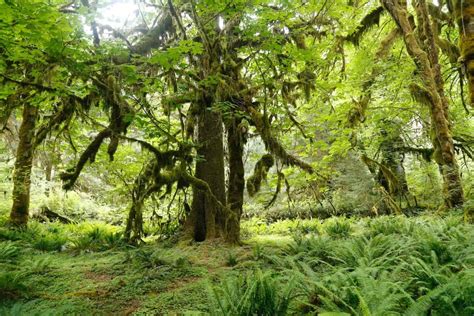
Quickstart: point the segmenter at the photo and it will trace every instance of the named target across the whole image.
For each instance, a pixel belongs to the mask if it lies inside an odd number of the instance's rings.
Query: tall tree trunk
[[[223,124],[221,114],[208,109],[206,106],[212,103],[207,100],[209,102],[203,102],[202,107],[203,108],[198,116],[197,129],[197,141],[199,145],[197,151],[198,157],[196,163],[195,177],[208,183],[213,195],[225,206],[225,191],[224,154],[223,141]],[[225,228],[226,215],[222,209],[203,191],[194,188],[193,193],[193,199],[191,207],[191,212],[187,219],[186,228],[196,241],[202,241],[213,238],[222,236]]]
[[[241,119],[237,118],[234,118],[226,124],[227,130],[227,139],[229,155],[229,185],[227,195],[228,206],[231,212],[227,218],[226,233],[226,239],[228,243],[240,243],[240,219],[242,214],[243,200],[245,185],[243,156],[243,152],[245,143],[245,135],[246,131],[240,125]]]
[[[440,166],[444,182],[445,204],[448,208],[460,206],[464,203],[464,198],[460,175],[456,160],[450,124],[448,118],[448,101],[444,93],[444,83],[441,74],[441,68],[438,61],[438,54],[425,0],[417,0],[414,5],[416,13],[417,23],[417,30],[416,34],[409,21],[407,8],[403,1],[399,0],[380,0],[390,14],[402,32],[406,47],[409,54],[415,63],[420,73],[423,85],[420,89],[425,96],[426,102],[430,109],[433,134],[432,141],[435,152],[435,159]]]
[[[470,103],[471,107],[474,107],[474,0],[452,0],[452,8],[455,20],[459,28],[460,38],[459,42],[461,57],[468,83]]]
[[[26,226],[28,221],[30,196],[31,176],[32,165],[34,153],[34,141],[35,127],[37,115],[37,108],[29,104],[25,104],[23,110],[22,118],[23,117],[19,132],[19,143],[17,149],[13,178],[13,194],[12,192],[13,203],[10,215],[10,219],[11,223],[17,226]]]

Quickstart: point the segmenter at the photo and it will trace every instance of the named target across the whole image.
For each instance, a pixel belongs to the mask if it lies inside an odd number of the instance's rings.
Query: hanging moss
[[[458,26],[460,38],[459,42],[460,54],[460,61],[463,65],[464,71],[468,84],[471,108],[474,106],[474,25],[473,21],[474,11],[474,2],[465,0],[452,0],[448,2],[454,17],[454,18]]]
[[[419,0],[414,7],[417,20],[417,29],[416,33],[409,19],[409,14],[405,4],[388,0],[381,0],[382,4],[390,14],[402,33],[407,51],[417,67],[425,91],[429,92],[429,103],[433,136],[432,141],[434,150],[433,157],[440,167],[440,171],[443,177],[444,183],[445,206],[449,208],[461,206],[464,201],[464,197],[460,174],[456,159],[448,112],[449,105],[444,93],[443,80],[439,63],[438,51],[435,45],[435,38],[426,3]],[[461,47],[461,57],[465,53]],[[469,42],[469,38],[466,38],[463,42]],[[468,35],[474,33],[469,30]]]
[[[419,85],[415,83],[411,83],[408,87],[413,100],[419,103],[427,106],[430,107],[431,105],[432,100],[431,99],[431,95],[429,91]]]
[[[355,31],[346,37],[346,40],[352,43],[357,46],[359,45],[360,40],[364,34],[368,31],[374,26],[379,24],[380,18],[384,11],[383,7],[378,7],[378,8],[371,12],[367,15],[361,20],[360,24]]]
[[[255,166],[253,175],[248,178],[247,183],[247,189],[249,196],[253,196],[260,191],[261,184],[262,180],[265,180],[268,172],[270,168],[274,165],[274,160],[273,156],[269,154],[265,154],[256,164]]]
[[[309,173],[315,172],[311,165],[303,161],[295,156],[288,153],[278,140],[272,133],[269,121],[267,117],[263,115],[252,106],[247,106],[247,112],[250,116],[253,122],[253,124],[256,128],[265,145],[266,149],[273,155],[282,161],[282,163],[288,166],[296,166]]]

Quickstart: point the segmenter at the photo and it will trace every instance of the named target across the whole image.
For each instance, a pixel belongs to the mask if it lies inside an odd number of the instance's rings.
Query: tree
[[[452,0],[448,2],[448,7],[453,14],[453,17],[459,29],[460,62],[462,62],[463,72],[467,78],[469,91],[469,95],[471,107],[474,107],[474,19],[474,1],[470,0]]]
[[[46,139],[51,132],[57,129],[63,124],[67,125],[74,113],[74,108],[85,103],[84,99],[75,95],[71,90],[77,87],[78,82],[74,82],[67,72],[77,64],[67,58],[79,57],[75,52],[81,51],[73,26],[76,20],[69,20],[58,9],[59,5],[53,6],[40,2],[36,3],[16,2],[5,2],[0,5],[1,19],[5,26],[5,31],[0,34],[2,43],[0,50],[1,56],[0,63],[2,86],[2,107],[5,114],[2,119],[7,120],[16,108],[23,108],[13,179],[13,204],[10,215],[11,222],[18,226],[26,226],[29,214],[30,184],[31,170],[36,148]]]
[[[417,89],[421,102],[429,107],[431,115],[432,133],[432,142],[435,150],[434,157],[439,166],[444,181],[445,203],[448,208],[462,206],[464,199],[462,184],[456,159],[449,117],[449,104],[444,92],[444,82],[441,73],[441,67],[438,60],[438,53],[428,11],[426,0],[415,1],[414,6],[416,14],[417,26],[416,33],[410,20],[405,1],[393,0],[381,0],[382,3],[402,32],[407,51],[417,66],[423,86],[413,85],[412,89]]]

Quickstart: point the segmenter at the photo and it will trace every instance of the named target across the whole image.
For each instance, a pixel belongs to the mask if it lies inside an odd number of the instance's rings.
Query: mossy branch
[[[364,162],[369,168],[374,165],[378,166],[383,175],[388,182],[390,190],[389,189],[390,193],[396,192],[396,188],[398,188],[400,184],[398,179],[396,175],[387,167],[383,164],[378,162],[378,161],[372,159],[365,155],[362,155],[361,158],[362,162]]]
[[[287,152],[281,144],[272,133],[269,123],[265,120],[264,116],[253,107],[248,105],[247,111],[251,118],[253,123],[256,128],[266,147],[269,152],[280,159],[282,163],[288,166],[295,166],[311,174],[315,171],[311,165],[292,155]]]
[[[269,154],[265,154],[256,164],[255,166],[253,175],[248,178],[247,183],[247,189],[249,196],[253,197],[256,193],[260,192],[261,182],[267,178],[267,174],[270,169],[274,164],[274,160],[273,156]]]
[[[110,128],[106,128],[99,133],[82,154],[79,159],[74,169],[68,172],[64,172],[60,174],[60,179],[65,182],[63,185],[63,189],[68,190],[72,189],[76,181],[85,165],[88,161],[93,162],[95,161],[95,157],[101,145],[104,140],[112,135],[112,131]]]

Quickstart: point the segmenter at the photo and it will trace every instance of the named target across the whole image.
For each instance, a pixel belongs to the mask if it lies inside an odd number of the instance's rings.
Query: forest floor
[[[257,219],[247,220],[242,226],[244,245],[240,247],[225,247],[218,240],[204,243],[184,242],[152,242],[137,248],[124,247],[115,233],[105,234],[102,226],[47,224],[33,223],[31,231],[13,233],[5,228],[0,228],[0,315],[200,315],[211,310],[210,304],[216,300],[212,289],[228,286],[224,281],[261,270],[275,276],[284,285],[289,278],[299,277],[293,290],[297,297],[291,305],[288,314],[298,314],[333,311],[364,315],[383,315],[387,312],[412,310],[411,315],[422,315],[429,310],[434,315],[474,315],[474,235],[472,225],[464,224],[459,214],[445,218],[426,216],[409,218],[386,216],[374,219],[353,219],[335,218],[322,222],[318,220],[287,220],[269,224]],[[367,308],[371,314],[363,312]]]

